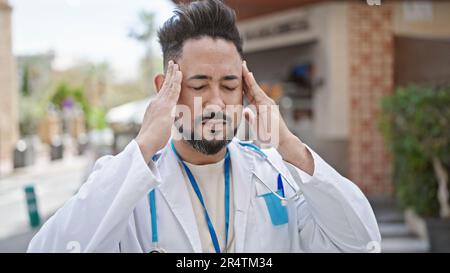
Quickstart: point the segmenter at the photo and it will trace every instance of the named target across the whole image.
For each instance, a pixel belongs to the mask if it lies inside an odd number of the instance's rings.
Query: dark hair
[[[220,38],[233,42],[242,59],[243,54],[242,47],[243,42],[236,26],[236,16],[234,10],[227,6],[219,0],[204,0],[188,3],[190,4],[180,4],[174,11],[175,15],[166,21],[158,32],[159,41],[163,53],[164,67],[169,60],[181,57],[184,42],[189,39],[195,39],[207,36],[215,39]]]

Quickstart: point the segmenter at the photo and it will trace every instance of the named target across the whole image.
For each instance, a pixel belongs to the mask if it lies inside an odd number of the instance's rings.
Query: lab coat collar
[[[255,159],[253,154],[244,152],[240,146],[238,138],[234,138],[228,147],[230,152],[232,175],[233,179],[235,211],[234,216],[235,252],[240,253],[244,252],[244,246],[246,234],[248,218],[248,213],[251,197],[254,193],[254,186],[252,183],[252,178],[255,167]]]
[[[186,205],[191,203],[190,196],[185,182],[181,167],[175,155],[170,146],[170,140],[161,153],[161,157],[157,164],[164,182],[158,187],[173,213],[183,228],[190,242],[194,252],[202,252],[201,242],[195,214],[191,205]],[[254,187],[252,187],[252,177],[254,170],[254,156],[249,153],[245,153],[238,144],[239,140],[235,137],[228,146],[230,155],[234,197],[234,223],[235,245],[235,252],[243,252],[247,226],[248,212],[250,204],[250,198],[254,192]]]
[[[170,139],[168,143],[165,147],[162,152],[160,160],[158,162],[158,167],[162,176],[163,183],[158,188],[164,197],[173,213],[182,227],[189,240],[194,252],[202,252],[201,243],[196,219],[191,202],[188,190],[185,183],[181,167],[170,145]]]

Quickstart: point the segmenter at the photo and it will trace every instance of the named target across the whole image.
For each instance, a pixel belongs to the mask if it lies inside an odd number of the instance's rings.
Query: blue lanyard
[[[173,141],[171,141],[171,147],[178,159],[182,164],[185,170],[191,184],[203,208],[207,224],[211,239],[213,243],[216,254],[221,252],[217,236],[210,217],[207,211],[199,186],[187,165],[182,161],[174,146]],[[228,149],[226,151],[224,167],[224,171],[225,189],[224,194],[225,216],[225,251],[228,244],[229,216],[230,212],[229,200],[230,196],[230,158],[229,154]],[[157,227],[156,208],[154,190],[149,193],[149,200],[151,212],[152,240],[155,245],[158,241]]]
[[[151,219],[152,237],[152,242],[153,244],[157,244],[158,240],[157,220],[156,211],[155,196],[155,192],[153,189],[149,194],[149,200],[151,212]]]

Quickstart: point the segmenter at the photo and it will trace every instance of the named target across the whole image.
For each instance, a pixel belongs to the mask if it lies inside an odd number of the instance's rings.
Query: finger
[[[246,83],[247,89],[246,91],[249,93],[250,96],[254,97],[255,95],[255,85],[250,77],[250,75],[253,75],[253,73],[252,73],[248,70],[247,63],[245,60],[244,63],[242,65],[242,69],[245,85]],[[254,78],[253,79],[254,81]]]
[[[249,108],[245,108],[243,112],[244,112],[244,116],[247,121],[251,124],[253,124],[254,120],[254,116],[253,112]]]
[[[168,78],[167,84],[165,88],[165,90],[162,95],[171,100],[175,99],[178,100],[178,94],[173,95],[173,93],[175,89],[175,94],[181,90],[181,81],[179,78],[180,76],[175,77],[178,71],[180,74],[181,72],[179,69],[179,65],[177,64],[173,64],[171,71],[171,75],[169,80]],[[172,98],[174,96],[177,98]]]
[[[256,128],[256,124],[255,119],[256,119],[255,115],[251,109],[247,108],[245,108],[243,112],[244,112],[244,116],[249,125],[249,127],[253,130],[257,129]]]
[[[243,69],[244,73],[248,74],[250,72],[247,65],[247,63],[244,59],[243,64]]]
[[[261,89],[257,83],[252,72],[248,72],[250,73],[247,73],[246,82],[252,95],[255,96],[259,93],[260,89]]]
[[[173,60],[170,60],[169,63],[169,65],[166,73],[166,77],[170,78],[173,72],[173,67],[174,69],[175,64]]]
[[[246,84],[247,89],[248,89],[252,86],[249,85],[248,78],[248,74],[250,73],[248,68],[247,65],[246,61],[244,61],[242,67],[244,83]],[[251,90],[246,90],[250,92],[251,92]]]
[[[171,59],[168,63],[168,67],[166,73],[163,85],[164,89],[163,90],[167,88],[170,84],[173,72],[174,64],[174,63]]]
[[[244,61],[243,64],[243,73],[245,82],[249,88],[252,88],[251,82],[249,78],[251,72],[249,71],[246,61]],[[248,91],[252,91],[252,92],[254,91],[250,90]]]
[[[244,94],[248,100],[249,102],[253,104],[255,99],[253,95],[252,97],[252,94],[249,93],[248,88],[248,87],[244,85],[243,88]]]
[[[170,93],[172,89],[175,78],[175,75],[178,70],[179,72],[179,65],[177,64],[173,64],[173,67],[172,67],[170,79],[169,78],[167,84],[167,89],[168,89],[167,93]]]
[[[254,99],[258,101],[263,100],[269,99],[269,98],[265,91],[259,86],[254,77],[254,75],[251,71],[248,75],[249,80],[251,88],[250,86],[250,88],[252,91],[252,95]]]
[[[250,102],[251,102],[254,100],[254,96],[252,91],[247,83],[247,79],[246,79],[248,75],[248,69],[246,63],[246,61],[244,61],[242,65],[242,69],[243,85],[243,89],[244,93],[247,97]]]
[[[254,93],[260,90],[261,89],[257,83],[252,72],[249,71],[246,61],[244,61],[243,65],[244,77],[249,88],[252,93]],[[254,95],[256,94],[252,94]]]
[[[178,99],[181,89],[182,76],[182,72],[178,70],[174,72],[174,77],[173,75],[172,83],[169,94],[172,97]]]

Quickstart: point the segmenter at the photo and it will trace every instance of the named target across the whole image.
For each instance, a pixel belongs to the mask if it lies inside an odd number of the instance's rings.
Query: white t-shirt
[[[217,163],[202,165],[194,165],[187,162],[184,162],[188,167],[196,180],[202,194],[206,208],[215,230],[219,242],[220,248],[222,253],[229,252],[234,252],[234,215],[233,188],[231,166],[230,164],[230,213],[227,250],[225,250],[225,221],[224,188],[224,159],[223,159]],[[203,252],[215,252],[215,251],[209,231],[203,208],[193,188],[183,167],[182,168],[185,182],[188,189],[191,201],[196,218]]]

